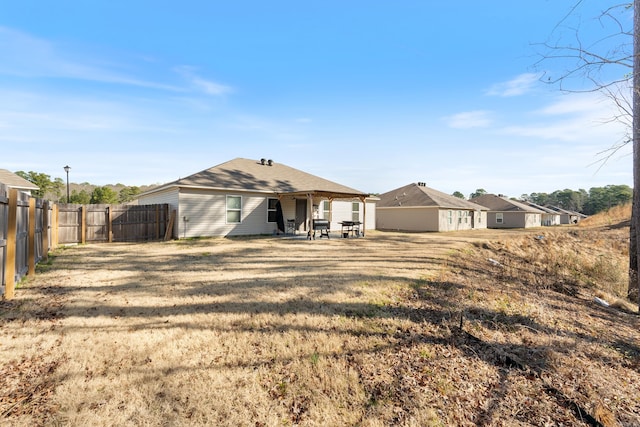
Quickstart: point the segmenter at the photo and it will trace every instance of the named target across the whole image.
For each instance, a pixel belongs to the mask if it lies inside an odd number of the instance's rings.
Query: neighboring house
[[[540,227],[542,224],[542,217],[543,211],[527,205],[521,202],[511,200],[501,195],[487,194],[471,199],[470,201],[489,208],[487,223],[487,228],[519,228]]]
[[[14,188],[21,192],[31,195],[31,192],[39,190],[39,187],[27,180],[5,169],[0,169],[0,184],[4,184],[8,188]]]
[[[583,214],[561,208],[556,206],[547,206],[547,208],[552,210],[556,212],[560,215],[560,224],[576,224],[582,219],[587,218]]]
[[[390,230],[420,232],[427,231],[435,232],[487,228],[486,215],[487,208],[479,205],[447,194],[428,187],[422,182],[407,185],[385,193],[379,196],[380,200],[376,204],[376,229],[381,230]]]
[[[561,217],[559,213],[547,207],[536,204],[532,202],[522,202],[528,205],[539,210],[543,211],[542,218],[542,226],[555,226],[561,224]]]
[[[362,230],[375,229],[375,198],[370,198],[368,194],[270,160],[256,160],[237,158],[232,160],[155,188],[138,196],[138,204],[166,203],[176,212],[173,234],[177,238],[194,237],[273,234],[287,232],[308,232],[312,226],[310,219],[326,219],[332,231],[340,231],[342,221],[360,221],[363,225]]]

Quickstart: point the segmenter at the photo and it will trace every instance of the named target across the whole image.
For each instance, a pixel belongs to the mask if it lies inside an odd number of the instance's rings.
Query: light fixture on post
[[[71,167],[67,165],[64,167],[65,173],[66,171],[67,189],[67,203],[70,203],[69,184],[69,172],[71,168]]]

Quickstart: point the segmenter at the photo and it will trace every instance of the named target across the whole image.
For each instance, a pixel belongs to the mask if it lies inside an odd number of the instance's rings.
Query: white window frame
[[[242,224],[242,209],[243,203],[242,196],[236,195],[226,195],[226,211],[225,220],[226,224]],[[230,207],[229,201],[231,198],[235,199],[239,199],[240,203],[240,208]],[[238,221],[229,221],[229,214],[233,212],[233,213],[237,212],[239,213],[239,217]]]
[[[352,221],[360,221],[360,203],[358,202],[352,202]]]
[[[504,217],[502,212],[498,212],[497,214],[496,212],[496,224],[503,224],[504,222]]]
[[[323,203],[323,219],[328,220],[331,218],[331,202],[328,200],[324,200]]]
[[[277,209],[276,207],[278,200],[277,198],[267,198],[267,223],[276,223],[277,221]],[[274,215],[273,216],[273,221],[270,220],[270,214]],[[271,204],[272,200],[274,202],[272,207],[271,208]]]

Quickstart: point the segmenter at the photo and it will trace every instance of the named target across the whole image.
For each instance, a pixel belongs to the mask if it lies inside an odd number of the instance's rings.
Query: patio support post
[[[364,197],[360,197],[360,199],[363,203],[363,220],[362,229],[361,231],[362,237],[365,237],[366,223],[366,198]]]
[[[329,197],[328,199],[329,203],[329,218],[328,218],[330,225],[332,221],[333,211],[332,202],[333,204],[333,198]]]
[[[308,222],[308,235],[310,241],[313,231],[313,196],[310,192],[307,195]]]

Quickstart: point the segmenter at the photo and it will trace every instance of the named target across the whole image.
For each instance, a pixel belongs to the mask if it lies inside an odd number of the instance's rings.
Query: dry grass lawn
[[[640,319],[620,297],[625,294],[628,227],[602,226],[506,231],[481,231],[433,234],[369,233],[366,238],[305,241],[270,237],[190,240],[161,243],[90,245],[58,249],[47,264],[17,290],[17,298],[0,304],[0,421],[3,425],[142,426],[218,425],[231,426],[388,426],[640,425]],[[605,308],[593,302],[596,296],[616,304]]]

